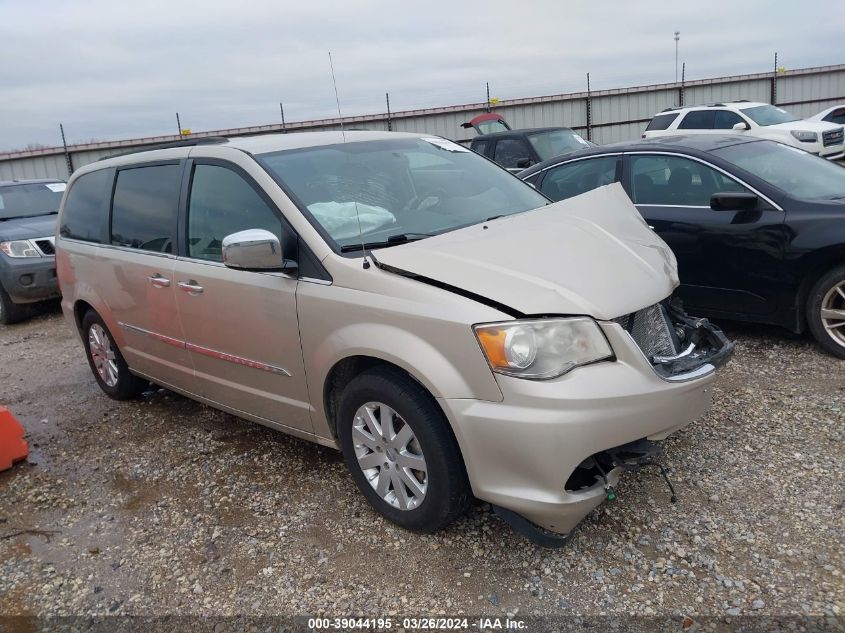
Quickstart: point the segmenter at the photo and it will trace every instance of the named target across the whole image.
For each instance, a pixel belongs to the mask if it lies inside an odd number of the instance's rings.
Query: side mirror
[[[225,266],[234,269],[253,271],[287,271],[296,268],[296,263],[289,260],[284,259],[280,242],[277,236],[265,229],[249,229],[225,236],[222,243],[222,259]]]
[[[517,161],[516,166],[517,168],[521,168],[523,169],[531,166],[535,163],[529,158],[522,158]]]
[[[743,211],[752,210],[756,208],[758,201],[758,197],[756,194],[743,192],[731,192],[729,193],[716,193],[711,196],[710,205],[711,209],[718,211]]]
[[[733,131],[745,131],[750,129],[750,127],[748,123],[743,121],[744,122],[739,122],[733,125],[732,128]]]

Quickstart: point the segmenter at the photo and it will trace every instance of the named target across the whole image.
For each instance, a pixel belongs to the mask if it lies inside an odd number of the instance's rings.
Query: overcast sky
[[[596,1],[475,2],[456,0],[341,2],[266,0],[164,0],[0,0],[0,150],[23,147],[30,143],[61,144],[57,124],[63,121],[69,143],[175,133],[177,110],[184,126],[196,131],[279,122],[278,102],[283,101],[288,122],[336,115],[327,54],[332,50],[343,115],[384,112],[384,92],[390,92],[392,110],[484,101],[485,81],[491,84],[492,95],[501,99],[584,90],[588,70],[595,90],[674,80],[674,30],[680,30],[680,60],[686,62],[688,79],[772,70],[774,51],[787,69],[845,62],[845,1],[824,0],[808,3],[766,0],[690,2]]]

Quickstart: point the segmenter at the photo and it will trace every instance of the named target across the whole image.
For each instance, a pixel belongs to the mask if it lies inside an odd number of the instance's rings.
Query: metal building
[[[569,126],[599,144],[638,138],[653,114],[667,107],[744,99],[773,103],[787,108],[800,117],[806,117],[838,103],[845,103],[845,64],[777,72],[722,77],[684,82],[506,100],[496,103],[495,108],[515,128],[561,125]],[[67,178],[71,170],[117,152],[133,148],[181,139],[176,135],[68,146],[67,154],[62,147],[15,152],[0,153],[0,181],[21,178]],[[468,133],[460,124],[489,108],[485,102],[464,105],[369,115],[343,117],[343,124],[349,127],[425,133],[462,141],[468,140]],[[283,131],[280,124],[199,132],[190,136],[245,136]],[[336,129],[340,128],[340,118],[286,123],[287,132]]]

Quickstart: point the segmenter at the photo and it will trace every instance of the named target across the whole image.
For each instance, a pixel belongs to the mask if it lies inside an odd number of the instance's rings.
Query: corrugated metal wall
[[[653,114],[665,108],[679,105],[682,94],[686,105],[745,99],[766,102],[771,101],[774,76],[770,73],[693,81],[682,84],[665,84],[594,92],[590,94],[592,140],[601,144],[638,138]],[[845,103],[845,64],[833,66],[795,70],[776,75],[776,102],[800,117],[807,117],[838,103]],[[559,125],[570,126],[587,137],[587,93],[573,93],[503,101],[493,108],[505,117],[513,128],[541,127]],[[468,104],[463,106],[399,112],[391,114],[390,124],[393,130],[437,135],[457,140],[468,140],[472,133],[460,127],[462,123],[485,111],[486,104]],[[68,171],[62,147],[0,155],[0,180],[19,178],[68,178]],[[74,146],[69,148],[74,169],[125,149],[179,139],[175,136],[169,136]],[[375,115],[344,117],[347,129],[387,130],[387,115]],[[282,131],[279,124],[198,133],[193,136],[243,136]],[[314,131],[340,128],[338,119],[288,123],[288,131]]]

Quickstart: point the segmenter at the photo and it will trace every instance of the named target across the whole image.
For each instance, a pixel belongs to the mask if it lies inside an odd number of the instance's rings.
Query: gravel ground
[[[441,534],[421,537],[398,529],[374,514],[357,491],[338,453],[243,421],[160,389],[132,403],[113,403],[98,390],[84,359],[81,344],[55,310],[28,322],[0,329],[0,401],[11,408],[25,426],[32,451],[29,460],[0,475],[0,615],[163,614],[232,615],[242,614],[507,615],[635,614],[702,617],[740,614],[839,616],[845,614],[845,363],[824,354],[809,341],[769,329],[735,325],[727,330],[736,342],[736,358],[718,374],[712,412],[665,442],[680,502],[671,505],[665,483],[652,473],[630,474],[623,479],[617,501],[604,505],[585,520],[575,540],[563,550],[541,550],[514,534],[483,504],[477,504],[466,517]]]

